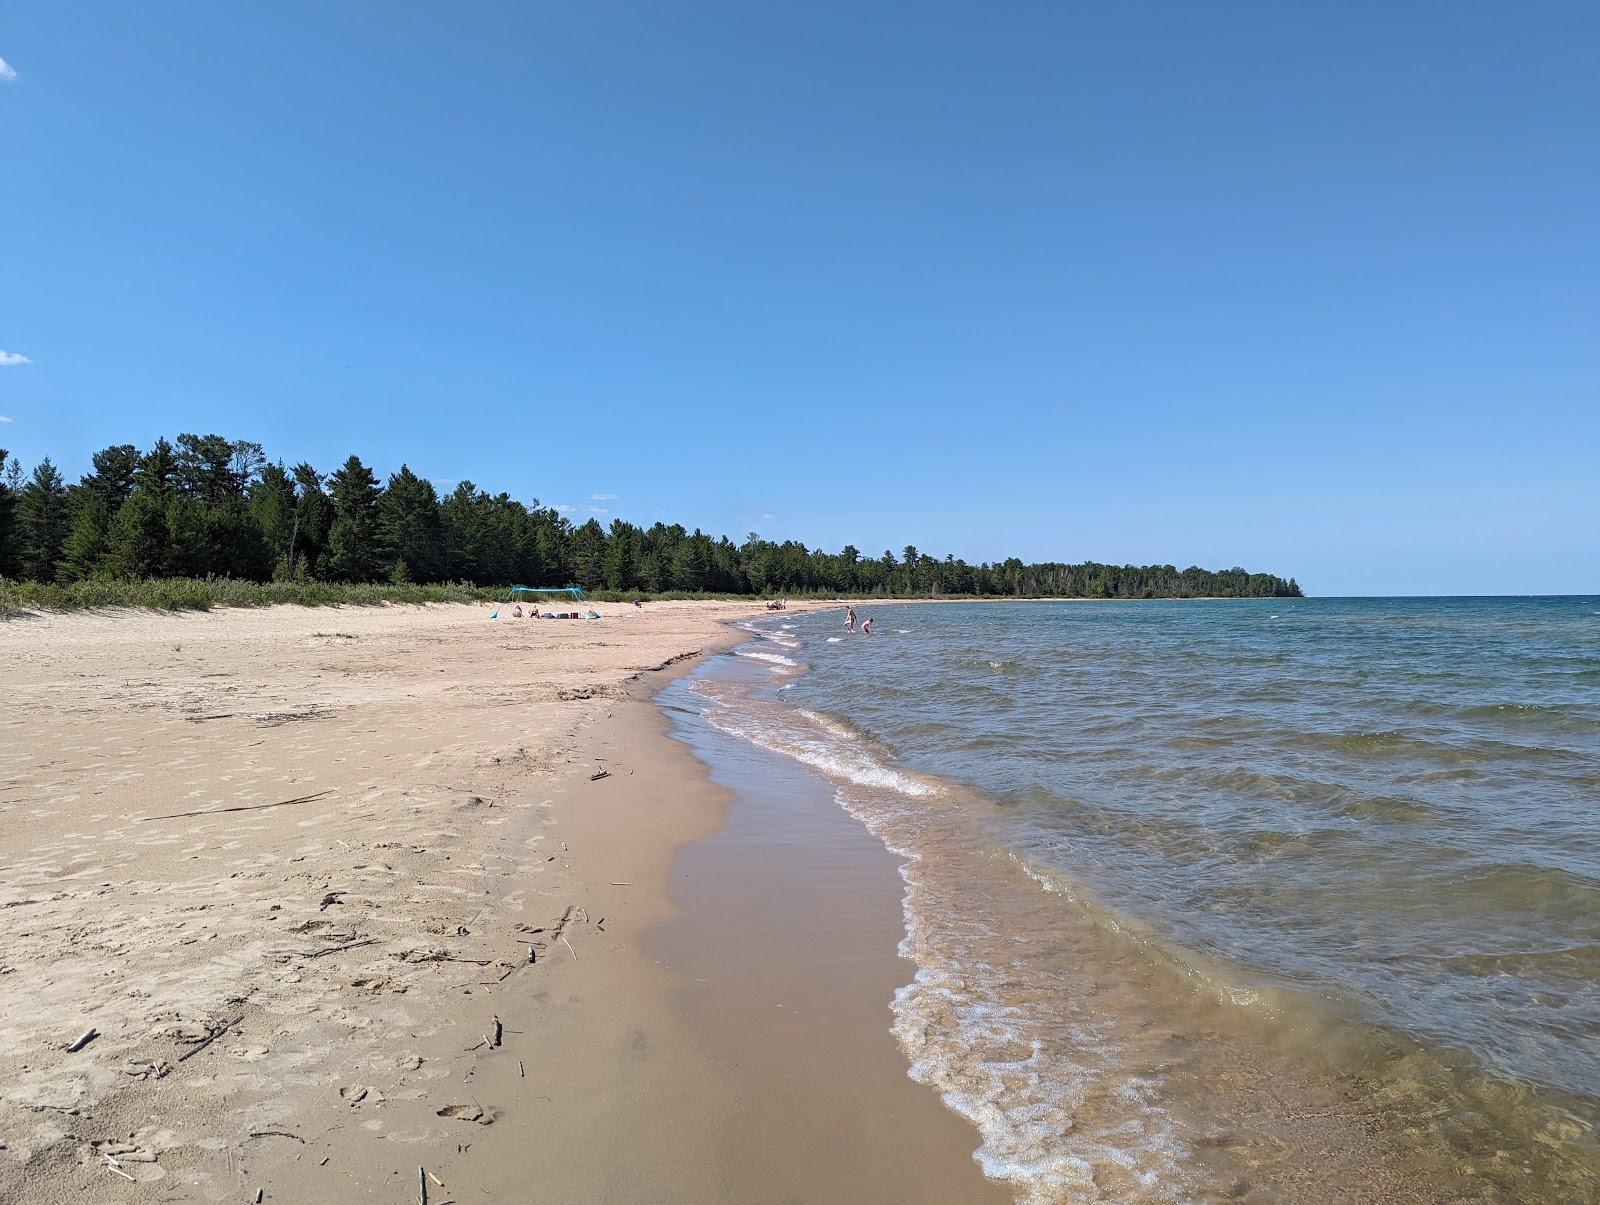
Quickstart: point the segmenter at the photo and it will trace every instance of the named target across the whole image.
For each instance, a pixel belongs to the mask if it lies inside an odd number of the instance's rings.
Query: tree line
[[[444,496],[405,465],[383,482],[354,454],[329,475],[304,462],[290,467],[268,460],[260,443],[183,433],[143,451],[127,443],[94,453],[91,470],[71,485],[47,456],[26,476],[19,462],[0,448],[0,579],[55,583],[176,577],[371,583],[471,582],[481,586],[566,585],[617,592],[814,593],[869,596],[985,595],[1119,598],[1300,596],[1295,580],[1234,568],[1218,571],[1162,565],[1024,563],[1016,558],[973,566],[950,555],[938,560],[912,546],[874,558],[849,545],[834,554],[793,541],[773,542],[751,533],[743,543],[659,522],[646,529],[625,521],[572,523],[556,508],[487,492],[465,480]]]

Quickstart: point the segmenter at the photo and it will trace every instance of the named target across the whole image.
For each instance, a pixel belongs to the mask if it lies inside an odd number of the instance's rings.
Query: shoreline
[[[695,712],[694,684],[705,677],[766,671],[725,653],[708,657],[657,697],[670,714],[672,741],[697,771],[734,800],[715,832],[678,849],[672,895],[678,913],[646,934],[646,950],[676,973],[675,1010],[722,1072],[720,1088],[739,1103],[721,1130],[718,1144],[734,1200],[896,1200],[949,1203],[1014,1200],[1014,1189],[985,1177],[974,1158],[979,1132],[928,1088],[914,1081],[892,1028],[892,1000],[917,972],[903,950],[906,933],[901,860],[839,805],[829,784],[806,768],[720,732]]]

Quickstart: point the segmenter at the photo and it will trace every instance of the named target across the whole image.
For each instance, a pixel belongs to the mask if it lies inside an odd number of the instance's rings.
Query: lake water
[[[1600,1183],[1600,598],[962,604],[862,608],[878,620],[873,637],[845,633],[839,612],[777,617],[752,625],[751,642],[673,689],[719,731],[799,760],[831,783],[839,802],[904,859],[906,946],[918,976],[894,998],[894,1026],[912,1073],[975,1124],[982,1166],[1028,1199],[1338,1199],[1378,1192],[1400,1199],[1593,1199]]]

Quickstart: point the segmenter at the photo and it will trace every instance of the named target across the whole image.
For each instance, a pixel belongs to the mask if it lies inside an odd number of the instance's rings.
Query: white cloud
[[[563,514],[570,513],[576,509],[572,506],[567,504],[557,504],[553,508],[556,512]]]
[[[7,416],[0,415],[0,423],[11,423],[14,421],[11,417]]]
[[[778,517],[776,515],[770,512],[762,512],[759,516],[760,520],[768,522],[773,521]]]
[[[599,515],[608,514],[609,510],[606,508],[591,505],[585,508],[590,514]]]
[[[17,80],[17,72],[2,58],[0,58],[0,82],[8,83]]]
[[[620,496],[613,493],[596,493],[589,496],[590,502],[600,502],[604,501],[617,500]]]
[[[13,353],[0,349],[0,366],[14,366],[24,364],[28,364],[32,362],[28,357],[17,353]]]

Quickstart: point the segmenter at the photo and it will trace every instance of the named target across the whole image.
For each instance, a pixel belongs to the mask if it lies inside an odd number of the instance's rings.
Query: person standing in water
[[[869,616],[863,623],[861,627],[861,634],[871,636],[875,620]]]
[[[847,604],[846,608],[845,629],[848,632],[853,631],[856,623],[856,615],[852,605]]]

